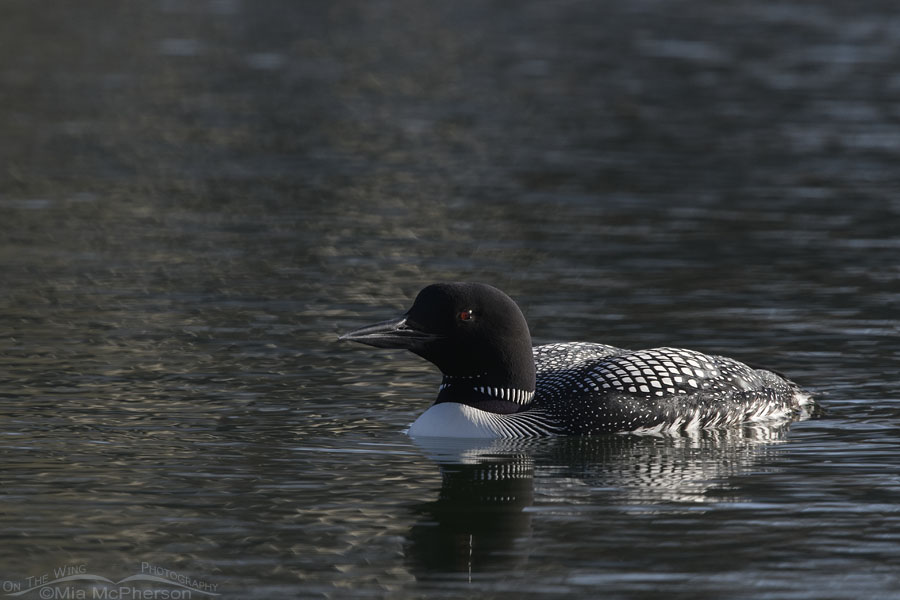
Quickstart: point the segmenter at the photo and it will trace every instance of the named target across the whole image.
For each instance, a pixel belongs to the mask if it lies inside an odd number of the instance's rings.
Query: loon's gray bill
[[[408,324],[406,316],[388,320],[363,327],[347,333],[339,337],[339,341],[353,341],[380,348],[391,348],[412,349],[437,339],[442,336],[415,329]]]

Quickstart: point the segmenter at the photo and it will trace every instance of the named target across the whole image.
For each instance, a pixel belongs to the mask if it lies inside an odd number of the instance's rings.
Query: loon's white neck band
[[[488,373],[474,375],[465,376],[451,375],[444,375],[443,380],[439,388],[439,393],[452,386],[457,390],[464,389],[502,400],[513,402],[522,406],[526,406],[534,399],[535,391],[508,387],[478,385]]]
[[[524,406],[531,402],[535,395],[535,391],[530,391],[512,388],[507,388],[491,386],[471,386],[471,389],[482,394],[503,400],[514,402]],[[439,392],[454,384],[453,382],[444,382],[439,386]]]

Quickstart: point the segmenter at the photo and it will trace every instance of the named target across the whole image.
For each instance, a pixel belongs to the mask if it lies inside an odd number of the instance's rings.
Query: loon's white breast
[[[430,406],[406,431],[412,437],[444,437],[484,439],[489,438],[513,438],[540,437],[559,434],[563,431],[544,410],[536,409],[510,414],[499,414],[479,409],[469,405],[452,402],[443,402]]]
[[[481,410],[474,407],[453,402],[443,402],[432,406],[427,410],[409,427],[408,432],[409,436],[434,437],[479,438],[490,438],[507,437],[503,431],[502,423],[496,414]]]

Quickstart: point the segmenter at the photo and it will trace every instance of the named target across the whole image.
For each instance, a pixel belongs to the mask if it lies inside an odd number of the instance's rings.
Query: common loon
[[[686,431],[796,415],[812,400],[796,384],[773,372],[754,369],[736,360],[685,349],[664,347],[633,351],[602,344],[579,342],[549,344],[532,347],[530,332],[521,310],[509,296],[494,287],[478,283],[438,283],[422,288],[410,309],[401,317],[357,329],[338,338],[383,348],[407,349],[436,365],[444,375],[434,404],[409,427],[409,435],[469,438],[508,438],[617,432],[671,432]]]

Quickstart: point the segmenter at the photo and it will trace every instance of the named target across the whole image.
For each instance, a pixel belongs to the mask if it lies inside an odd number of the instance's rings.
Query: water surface
[[[223,597],[567,597],[900,598],[900,480],[897,376],[900,359],[900,225],[898,37],[894,7],[877,2],[592,3],[386,2],[317,3],[166,0],[123,4],[94,1],[48,7],[8,1],[0,30],[0,594],[10,594],[61,568],[120,581],[147,568],[209,584]],[[818,396],[825,415],[797,423],[702,433],[695,437],[612,436],[502,444],[424,443],[402,433],[433,399],[440,375],[413,356],[335,342],[340,332],[402,312],[421,286],[440,280],[481,280],[505,289],[522,305],[536,342],[587,340],[634,348],[679,344],[783,371]],[[106,589],[95,579],[52,589]],[[146,589],[175,589],[170,583],[143,583]]]

